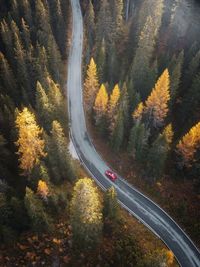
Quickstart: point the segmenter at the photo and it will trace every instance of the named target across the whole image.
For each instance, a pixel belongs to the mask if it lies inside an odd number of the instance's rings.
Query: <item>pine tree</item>
[[[193,125],[199,120],[200,108],[200,89],[199,91],[200,85],[200,72],[195,76],[194,77],[192,83],[187,92],[184,96],[183,99],[180,112],[182,116],[181,115],[182,120],[184,123],[187,122],[187,127]]]
[[[35,21],[37,21],[36,26],[37,26],[36,31],[37,39],[42,46],[46,46],[47,42],[48,44],[49,39],[52,35],[52,33],[50,25],[50,20],[49,15],[42,1],[40,0],[36,0],[35,3]]]
[[[108,103],[108,94],[105,86],[102,84],[100,88],[98,93],[97,94],[94,105],[95,119],[96,124],[97,126],[101,126],[101,122],[102,124],[104,120],[106,115]]]
[[[67,111],[66,102],[62,94],[60,86],[54,82],[50,76],[48,76],[47,79],[48,87],[47,91],[47,95],[49,100],[49,104],[52,109],[52,116],[53,120],[56,120],[60,122],[66,133],[67,129]]]
[[[48,65],[49,72],[51,75],[54,81],[58,82],[58,83],[62,84],[63,82],[61,79],[61,74],[60,76],[61,70],[61,57],[60,52],[57,45],[55,40],[52,34],[50,36],[49,34],[47,45]]]
[[[54,181],[55,183],[59,183],[63,180],[67,178],[68,180],[72,180],[75,178],[75,174],[71,159],[69,154],[68,145],[67,139],[64,134],[63,129],[58,121],[53,121],[52,125],[51,136],[49,139],[48,145],[47,147],[48,157],[47,157],[52,174],[52,177],[54,177]]]
[[[9,95],[16,101],[18,100],[18,93],[15,78],[13,73],[6,59],[3,54],[3,53],[0,52],[0,79],[2,87],[5,93]]]
[[[56,0],[54,1],[50,1],[49,5],[50,7],[51,18],[53,29],[54,35],[57,43],[62,54],[63,56],[65,53],[66,34],[66,29],[62,11],[61,6],[61,2],[60,0]]]
[[[92,110],[92,106],[93,107],[96,95],[99,89],[99,83],[97,73],[97,68],[93,58],[91,58],[90,63],[88,67],[87,74],[84,85],[84,98],[86,111],[90,114]]]
[[[109,122],[109,129],[111,133],[112,136],[113,132],[115,126],[116,116],[118,114],[116,114],[118,107],[120,96],[120,89],[118,84],[117,83],[114,87],[109,100],[108,105],[107,114]]]
[[[38,43],[36,46],[35,52],[36,54],[34,64],[35,79],[35,83],[37,83],[37,81],[40,81],[41,85],[46,88],[48,87],[47,77],[49,76],[48,69],[48,58],[46,50],[44,46],[42,48]]]
[[[174,63],[175,64],[171,67],[170,76],[170,89],[171,101],[175,102],[173,101],[176,99],[177,93],[180,83],[182,73],[182,69],[184,57],[184,51],[181,51]]]
[[[15,40],[15,46],[14,50],[15,52],[16,68],[16,72],[18,79],[20,87],[25,90],[26,93],[25,98],[27,98],[31,101],[33,101],[34,97],[32,94],[32,92],[30,89],[30,81],[29,81],[27,68],[26,61],[26,53],[22,45],[21,40],[17,34],[16,33],[14,34]]]
[[[13,53],[13,49],[12,32],[11,32],[7,23],[4,19],[0,22],[0,24],[1,36],[4,44],[5,46],[6,54],[8,59],[11,60],[14,58]]]
[[[41,82],[37,82],[36,93],[36,108],[37,112],[40,122],[47,131],[50,131],[50,126],[53,120],[53,107],[51,103],[50,103],[47,95],[44,89],[40,83]]]
[[[148,120],[152,123],[155,128],[161,127],[163,124],[168,112],[168,102],[170,99],[170,94],[169,90],[170,84],[170,79],[168,70],[166,69],[162,74],[156,83],[150,95],[146,101],[145,104],[145,111],[148,115]]]
[[[30,188],[26,187],[26,192],[24,200],[25,206],[27,210],[29,216],[31,220],[32,225],[36,232],[38,232],[45,231],[49,229],[51,225],[51,222],[48,216],[45,211],[44,207],[41,201],[37,196]]]
[[[92,180],[88,178],[83,178],[76,182],[73,192],[71,201],[70,205],[71,223],[72,227],[73,237],[74,244],[80,247],[85,249],[89,247],[92,248],[98,243],[101,237],[102,227],[102,207],[100,201],[99,196],[95,187]]]
[[[20,20],[19,9],[18,2],[15,0],[11,0],[11,12],[13,17],[18,24],[19,24]]]
[[[179,156],[179,163],[180,167],[186,166],[187,167],[191,167],[194,160],[195,153],[200,146],[200,122],[198,123],[190,129],[188,133],[184,135],[177,145],[176,148],[176,152]]]
[[[128,138],[129,128],[130,121],[129,120],[129,96],[127,90],[126,84],[124,82],[119,100],[118,108],[116,110],[113,123],[113,132],[111,136],[111,144],[113,148],[115,151],[119,151]]]
[[[19,155],[20,168],[21,168],[24,174],[30,174],[35,165],[37,165],[40,161],[40,159],[46,155],[44,151],[44,141],[41,137],[42,133],[43,130],[38,126],[36,122],[35,115],[32,113],[26,108],[25,107],[22,111],[17,114],[17,117],[15,123],[16,123],[16,127],[18,131],[18,139],[16,143],[18,150],[17,154]]]
[[[89,0],[88,6],[86,10],[85,17],[84,15],[84,20],[86,27],[86,34],[88,42],[89,50],[89,54],[90,54],[94,44],[95,36],[95,23],[94,18],[95,20],[94,8],[92,3],[91,0]]]
[[[96,38],[97,46],[99,47],[103,39],[104,39],[107,45],[111,44],[113,40],[114,36],[113,25],[109,4],[107,0],[103,0],[101,4],[100,9],[97,16],[96,33]]]
[[[136,160],[137,161],[141,163],[144,162],[146,155],[146,150],[148,146],[148,144],[149,130],[145,128],[145,126],[144,124],[140,122],[136,122],[136,123],[131,130],[129,141],[128,151]]]
[[[31,11],[30,1],[28,0],[21,0],[19,3],[20,13],[21,11],[22,16],[28,24],[29,28],[32,28],[33,24],[32,12]]]
[[[112,220],[112,222],[117,220],[119,215],[119,205],[117,201],[117,194],[115,189],[112,185],[106,192],[104,196],[104,201],[103,212],[104,218],[108,218],[108,219]]]
[[[153,143],[148,153],[147,159],[146,170],[147,175],[154,181],[159,178],[161,178],[161,176],[163,172],[168,153],[168,145],[166,142],[165,136],[163,134],[159,134],[157,138]]]
[[[113,23],[113,27],[115,30],[116,37],[114,38],[118,39],[120,36],[122,32],[123,22],[123,1],[121,0],[113,0],[111,1],[110,2],[110,6],[112,17]]]
[[[189,86],[189,82],[191,82],[194,76],[197,74],[199,65],[200,65],[200,49],[193,57],[191,60],[190,64],[189,62],[188,70],[186,72],[186,82]]]
[[[151,16],[153,21],[155,33],[155,37],[157,35],[160,28],[163,14],[164,10],[164,0],[152,0],[151,2],[147,0],[143,1],[139,14],[137,25],[137,33],[140,34],[147,20],[147,16]]]
[[[27,51],[30,49],[31,45],[30,30],[24,19],[22,18],[21,22],[22,26],[22,38],[24,46]]]
[[[154,49],[155,43],[155,39],[156,35],[155,26],[153,20],[151,16],[149,16],[140,35],[139,39],[138,44],[130,71],[130,75],[133,80],[134,86],[139,92],[143,100],[146,98],[155,81],[155,71],[150,64],[152,57]]]
[[[123,110],[121,109],[118,110],[117,115],[115,121],[113,132],[111,136],[111,145],[114,151],[119,151],[121,147],[124,140],[124,131],[125,133],[124,123]]]
[[[105,82],[105,76],[106,54],[106,49],[105,40],[103,39],[102,41],[99,49],[97,49],[97,60],[98,72],[98,76],[101,83]]]

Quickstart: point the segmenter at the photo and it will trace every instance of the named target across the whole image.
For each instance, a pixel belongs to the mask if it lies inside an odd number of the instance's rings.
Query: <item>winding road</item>
[[[83,108],[82,91],[82,56],[83,34],[83,22],[79,0],[71,0],[73,18],[71,47],[68,64],[68,77],[67,84],[68,104],[70,123],[70,132],[72,141],[80,160],[87,170],[103,190],[108,189],[111,185],[115,186],[120,204],[127,210],[156,234],[158,238],[162,239],[165,244],[172,250],[181,267],[200,267],[200,253],[198,250],[189,238],[183,231],[161,208],[130,185],[121,177],[119,177],[114,184],[104,175],[105,170],[109,168],[108,166],[99,155],[91,142],[87,132]]]

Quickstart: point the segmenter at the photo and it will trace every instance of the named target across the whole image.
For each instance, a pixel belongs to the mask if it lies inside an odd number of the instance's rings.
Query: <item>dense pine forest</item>
[[[146,267],[177,266],[173,253],[159,240],[119,206],[115,190],[113,186],[104,193],[97,188],[94,182],[79,163],[71,157],[69,149],[69,132],[67,108],[66,77],[72,27],[72,14],[69,0],[0,0],[0,203],[0,266],[125,266]],[[198,245],[200,240],[199,207],[198,203],[200,191],[200,64],[200,37],[188,26],[179,36],[181,1],[151,0],[104,0],[100,1],[80,0],[84,22],[83,87],[84,107],[89,131],[96,147],[102,146],[102,153],[113,168],[126,175],[129,182],[137,186],[157,201],[161,195],[165,181],[170,181],[172,192],[167,192],[160,204],[170,212],[187,231]],[[180,201],[174,198],[173,188],[178,184],[190,190],[191,196],[180,193],[181,200],[178,206],[165,207],[167,201]],[[199,7],[194,15],[200,24]],[[141,184],[132,178],[137,176]]]

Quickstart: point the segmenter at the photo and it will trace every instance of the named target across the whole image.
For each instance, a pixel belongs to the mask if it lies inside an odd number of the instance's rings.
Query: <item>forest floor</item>
[[[194,187],[191,180],[184,179],[173,179],[173,177],[165,176],[154,184],[148,182],[141,176],[142,170],[138,168],[134,162],[129,155],[125,152],[119,153],[113,152],[109,145],[108,140],[104,140],[93,126],[87,121],[87,127],[93,143],[97,150],[102,156],[111,168],[118,173],[123,177],[131,184],[136,188],[158,204],[174,219],[191,238],[199,248],[200,246],[200,196],[194,192]]]

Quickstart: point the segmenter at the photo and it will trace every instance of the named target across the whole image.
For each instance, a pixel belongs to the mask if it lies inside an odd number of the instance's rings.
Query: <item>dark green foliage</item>
[[[47,153],[48,153],[47,157],[48,165],[52,175],[51,174],[54,183],[59,183],[65,179],[67,178],[70,181],[74,179],[75,178],[75,174],[72,162],[69,155],[67,138],[65,136],[62,128],[59,122],[57,121],[53,121],[52,126],[51,135],[50,137],[46,136]]]
[[[94,18],[95,20],[94,8],[92,3],[91,0],[89,0],[88,6],[86,10],[85,17],[84,15],[85,30],[87,38],[88,44],[87,43],[88,51],[88,55],[90,59],[91,51],[92,51],[95,39],[95,23]]]
[[[119,205],[117,199],[117,194],[115,189],[112,185],[106,192],[104,196],[104,201],[103,214],[104,218],[106,218],[110,220],[112,220],[112,222],[117,221],[117,220],[119,217]]]
[[[178,56],[178,57],[172,60],[172,62],[170,70],[169,69],[170,75],[170,89],[171,99],[171,103],[175,103],[174,102],[177,96],[179,87],[180,85],[181,78],[182,72],[183,63],[184,59],[184,51],[181,51]]]
[[[139,122],[137,122],[133,127],[131,130],[128,149],[130,154],[135,158],[135,160],[141,163],[144,162],[144,161],[146,157],[146,150],[148,147],[149,130],[145,128],[145,126],[143,123]]]
[[[3,53],[0,52],[0,83],[2,87],[2,89],[5,93],[9,95],[16,101],[18,100],[18,96],[17,87],[16,81],[13,73],[6,59],[3,54]]]
[[[109,45],[112,43],[113,37],[113,24],[111,15],[110,8],[109,4],[107,0],[103,0],[101,4],[100,9],[97,16],[96,33],[96,37],[97,45],[99,48],[99,46],[104,38],[107,45]]]
[[[33,227],[35,231],[39,232],[42,231],[46,231],[51,228],[51,223],[50,219],[47,214],[41,200],[38,197],[30,188],[26,187],[26,192],[24,202],[29,216]]]
[[[149,177],[154,181],[159,178],[161,178],[164,168],[168,153],[168,145],[163,135],[160,134],[154,142],[149,150],[147,158],[146,172],[148,176]]]

